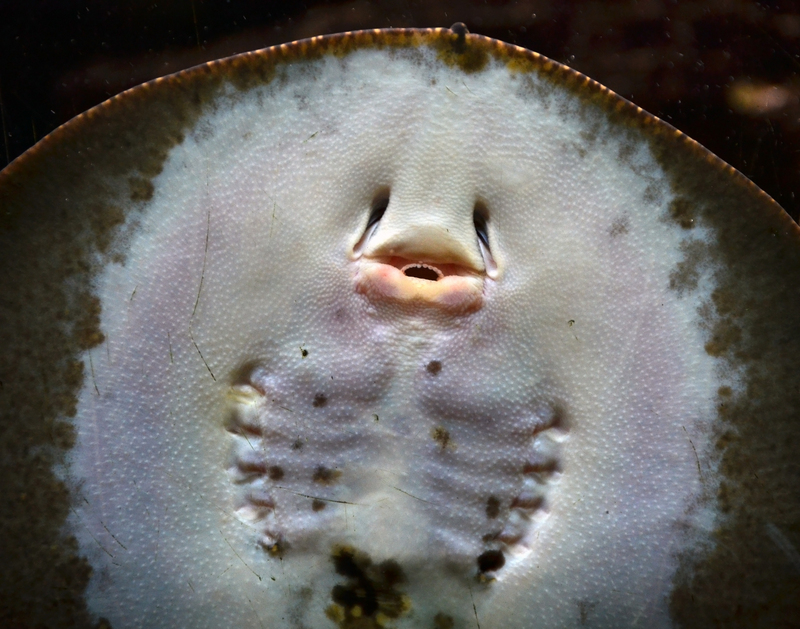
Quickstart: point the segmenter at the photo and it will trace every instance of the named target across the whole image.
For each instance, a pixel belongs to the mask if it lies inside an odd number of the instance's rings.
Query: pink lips
[[[483,305],[483,292],[484,278],[461,265],[449,263],[415,261],[396,256],[378,259],[363,257],[357,263],[359,268],[355,278],[356,291],[375,301],[385,301],[437,307],[454,314],[464,314],[478,310]]]

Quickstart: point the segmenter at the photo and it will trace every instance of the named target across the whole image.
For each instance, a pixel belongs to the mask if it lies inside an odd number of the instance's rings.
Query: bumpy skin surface
[[[500,66],[470,76],[441,64],[432,49],[394,53],[366,50],[288,68],[285,81],[219,97],[218,104],[169,155],[128,249],[126,265],[109,265],[97,280],[108,351],[93,351],[94,379],[87,381],[78,408],[79,440],[68,471],[84,481],[74,526],[98,571],[89,591],[89,603],[116,626],[128,623],[127,603],[151,625],[209,618],[211,600],[237,625],[288,616],[287,625],[325,627],[337,577],[331,557],[339,545],[400,565],[411,609],[397,619],[398,626],[429,626],[438,612],[466,624],[473,616],[471,596],[488,626],[563,626],[578,619],[582,600],[609,626],[632,623],[644,613],[651,625],[666,624],[666,598],[684,528],[699,525],[687,512],[702,491],[693,444],[703,452],[718,381],[694,317],[700,302],[669,293],[669,276],[678,261],[683,230],[664,220],[671,198],[667,180],[642,139],[624,137],[587,112],[581,118],[569,95]],[[361,272],[391,232],[393,254],[435,225],[474,260],[480,260],[472,210],[479,199],[487,208],[498,277],[483,279],[481,306],[455,314],[423,298],[406,301],[356,290]],[[352,252],[380,191],[388,191],[388,207],[359,258]],[[500,550],[506,560],[491,583],[476,583],[480,555]],[[407,257],[454,263],[434,237]],[[116,546],[111,533],[126,547],[119,567],[95,545]],[[185,594],[188,578],[202,606]]]
[[[464,39],[445,32],[440,39],[453,49],[428,44],[348,50],[346,54],[312,54],[275,66],[268,80],[249,81],[233,72],[168,152],[159,171],[131,193],[113,255],[96,260],[91,282],[104,340],[82,354],[85,374],[74,420],[78,438],[59,472],[72,489],[74,503],[68,523],[93,571],[85,596],[90,612],[117,627],[466,627],[671,626],[670,603],[682,555],[706,552],[721,521],[716,499],[721,477],[712,439],[719,426],[717,396],[741,394],[744,374],[709,349],[708,309],[723,262],[710,255],[699,264],[691,252],[714,247],[715,230],[678,212],[684,202],[650,135],[545,73],[521,69],[498,55],[462,63]],[[438,272],[439,281],[409,277],[409,267]],[[476,230],[475,207],[486,220],[484,246]],[[130,175],[103,181],[110,189]]]

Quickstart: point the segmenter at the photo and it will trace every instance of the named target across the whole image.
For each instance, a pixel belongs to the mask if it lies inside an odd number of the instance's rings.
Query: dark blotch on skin
[[[667,218],[683,230],[693,223],[711,233],[705,244],[686,248],[683,259],[670,278],[670,286],[679,293],[694,290],[696,274],[691,269],[710,268],[716,289],[698,311],[707,353],[716,359],[718,373],[740,374],[742,387],[719,394],[715,429],[719,476],[718,507],[726,514],[701,552],[692,546],[679,555],[679,566],[671,592],[670,609],[674,624],[690,628],[795,626],[800,613],[798,569],[770,535],[772,525],[797,548],[798,542],[800,467],[796,464],[800,430],[800,387],[796,386],[800,362],[800,234],[796,225],[777,205],[734,170],[717,161],[699,146],[666,129],[650,135],[651,148],[668,175],[674,198],[693,201],[672,206]]]
[[[442,450],[446,449],[449,444],[451,439],[449,432],[443,427],[439,426],[432,429],[431,433],[431,437],[440,445]]]
[[[326,504],[323,500],[315,499],[312,502],[312,509],[314,512],[318,512],[323,510],[326,508]]]
[[[408,599],[398,588],[408,581],[400,565],[395,560],[387,560],[379,564],[375,565],[367,554],[348,546],[334,548],[332,555],[335,572],[346,579],[347,583],[335,585],[330,593],[333,603],[326,611],[326,615],[342,629],[377,629],[382,626],[377,620],[378,614],[390,619],[396,619],[405,614],[411,608]]]
[[[494,496],[490,496],[487,501],[486,508],[486,514],[489,519],[493,519],[499,516],[500,508],[500,502],[498,498]]]
[[[614,221],[609,231],[609,235],[612,237],[616,237],[628,233],[628,226],[627,219],[623,218],[619,218]]]
[[[707,245],[703,241],[691,239],[683,242],[680,246],[681,251],[684,257],[670,273],[670,282],[669,287],[680,294],[696,289],[699,281],[701,272],[704,266],[709,263],[709,251]]]
[[[454,619],[450,616],[440,612],[434,616],[433,629],[453,629],[455,625]]]
[[[241,461],[241,460],[236,463],[238,468],[241,473],[251,475],[263,475],[267,473],[267,469],[265,464],[261,462],[255,462]]]
[[[684,229],[690,229],[694,227],[694,207],[688,199],[681,197],[677,197],[670,203],[669,210],[671,218]]]
[[[442,367],[442,363],[437,360],[432,360],[427,365],[426,369],[429,373],[433,375],[437,375],[441,371]]]
[[[505,558],[501,550],[488,550],[481,554],[477,559],[478,567],[481,573],[496,571],[502,568],[505,563]]]
[[[293,450],[298,451],[302,449],[304,444],[303,444],[302,440],[298,439],[297,439],[291,446]]]
[[[133,201],[148,201],[152,199],[154,192],[154,187],[150,180],[137,177],[133,177],[129,179],[130,195],[130,199]]]
[[[510,506],[513,508],[531,511],[539,509],[542,505],[544,501],[543,497],[539,496],[534,496],[520,497],[518,496],[513,499]]]
[[[318,466],[313,475],[313,481],[323,484],[332,484],[341,476],[342,472],[338,470],[334,470],[323,466]]]
[[[578,601],[578,605],[580,617],[580,625],[586,625],[589,620],[589,616],[593,609],[597,606],[597,602],[582,601]]]
[[[319,393],[315,395],[312,405],[316,408],[324,407],[327,403],[327,398],[324,393]]]
[[[280,481],[284,476],[284,470],[280,466],[274,465],[269,468],[268,474],[269,472],[269,478],[274,481]]]
[[[553,473],[559,469],[558,462],[554,459],[550,459],[545,461],[533,462],[527,462],[523,467],[522,473],[527,475],[530,474],[537,474],[544,475]]]
[[[105,340],[105,337],[100,330],[100,321],[101,307],[99,299],[95,296],[87,296],[84,308],[80,314],[78,319],[75,323],[74,334],[81,348],[87,350],[97,346]]]
[[[502,533],[499,529],[498,531],[494,531],[483,535],[481,539],[485,543],[487,543],[499,540]]]

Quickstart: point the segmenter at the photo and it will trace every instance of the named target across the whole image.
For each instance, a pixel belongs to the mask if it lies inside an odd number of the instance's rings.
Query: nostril
[[[487,275],[491,278],[496,278],[498,274],[497,266],[492,253],[489,240],[488,216],[489,216],[487,205],[481,201],[477,201],[474,207],[473,214],[473,223],[477,235],[479,248],[483,258]]]
[[[368,231],[378,223],[382,218],[389,204],[389,189],[382,189],[375,197],[372,204],[372,209],[367,224],[366,231]]]
[[[485,205],[485,204],[479,201],[475,205],[473,213],[473,223],[479,240],[488,250],[489,246],[488,225],[487,227],[488,217],[488,210]]]
[[[431,281],[439,281],[444,275],[440,270],[435,267],[429,265],[418,263],[405,266],[400,270],[408,277],[409,277]]]
[[[372,203],[370,214],[367,221],[367,224],[361,237],[354,246],[353,251],[354,258],[360,257],[367,243],[376,230],[388,207],[390,192],[389,188],[382,188],[375,196]]]

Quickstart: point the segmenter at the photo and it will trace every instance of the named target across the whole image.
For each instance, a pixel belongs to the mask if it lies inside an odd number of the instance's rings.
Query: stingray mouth
[[[472,277],[479,278],[484,274],[460,264],[419,260],[410,260],[404,257],[394,256],[382,258],[367,258],[368,261],[389,265],[398,269],[405,277],[427,282],[438,282],[450,277]]]
[[[385,232],[381,231],[385,215],[389,210],[389,189],[381,189],[376,195],[364,230],[353,247],[351,260],[356,264],[355,290],[374,301],[404,302],[410,305],[435,306],[455,315],[479,310],[483,303],[483,295],[486,278],[497,279],[497,267],[489,247],[488,210],[483,202],[476,202],[473,212],[474,240],[462,234],[456,237],[441,217],[418,222],[395,217]]]
[[[459,264],[414,260],[393,256],[392,257],[372,258],[364,257],[357,261],[358,269],[355,280],[356,291],[375,301],[388,301],[433,306],[452,313],[463,313],[475,311],[481,307],[483,300],[484,275]]]
[[[441,270],[434,266],[419,262],[405,265],[400,269],[402,273],[408,277],[415,278],[427,281],[437,281],[443,278],[444,274]]]

